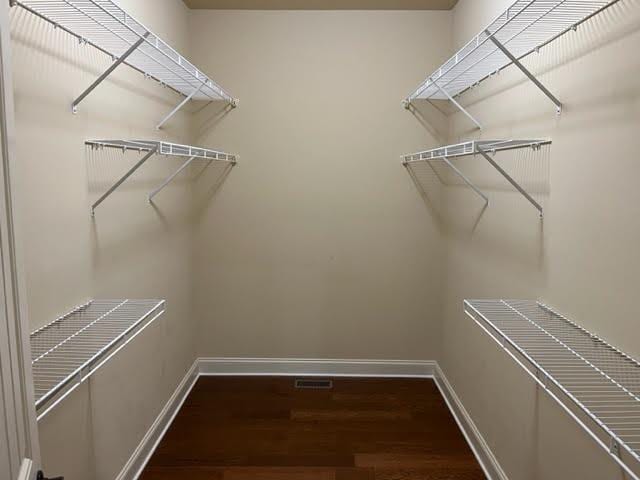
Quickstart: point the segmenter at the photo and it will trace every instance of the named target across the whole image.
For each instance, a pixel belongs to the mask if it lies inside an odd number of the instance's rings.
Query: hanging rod
[[[409,108],[414,99],[432,99],[449,100],[480,129],[482,124],[466,110],[455,98],[489,77],[514,63],[555,105],[558,113],[562,111],[562,103],[522,64],[521,60],[568,32],[574,30],[581,24],[621,0],[517,0],[491,23],[434,72],[413,92],[403,101],[405,108]]]
[[[92,300],[76,308],[32,333],[30,339],[37,416],[39,420],[45,415],[114,355],[165,311],[165,300],[140,300],[122,299],[120,300]]]
[[[485,201],[485,205],[489,204],[489,197],[482,191],[450,161],[450,159],[460,157],[479,154],[488,162],[520,193],[538,210],[541,217],[543,216],[543,207],[503,169],[493,160],[492,155],[498,152],[524,148],[531,148],[536,151],[544,145],[552,144],[551,140],[543,140],[522,139],[518,140],[475,140],[441,147],[402,156],[402,162],[405,167],[417,162],[424,162],[441,161],[459,177],[470,188]]]
[[[196,160],[204,160],[208,162],[205,168],[213,161],[226,162],[231,166],[235,166],[239,156],[205,148],[161,141],[141,140],[86,140],[85,144],[94,150],[109,149],[116,149],[124,152],[133,151],[142,155],[141,159],[91,205],[91,216],[95,214],[95,208],[99,205],[109,196],[130,176],[150,158],[155,155],[160,155],[187,158],[180,167],[169,176],[155,189],[147,195],[149,202],[181,172]]]
[[[520,365],[580,426],[593,439],[635,480],[640,480],[640,363],[598,337],[541,303],[528,300],[500,300],[464,300],[464,311]]]
[[[185,97],[181,102],[157,124],[158,129],[191,99],[208,101],[223,100],[233,107],[237,106],[237,101],[226,91],[138,21],[110,0],[19,0],[11,3],[19,6],[77,38],[80,44],[89,44],[111,57],[113,61],[112,65],[72,102],[72,111],[75,113],[79,104],[106,78],[121,64],[125,64]]]

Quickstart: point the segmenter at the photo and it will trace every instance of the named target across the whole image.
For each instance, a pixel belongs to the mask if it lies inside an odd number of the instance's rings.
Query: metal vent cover
[[[295,389],[333,389],[333,384],[332,380],[328,379],[295,379]]]

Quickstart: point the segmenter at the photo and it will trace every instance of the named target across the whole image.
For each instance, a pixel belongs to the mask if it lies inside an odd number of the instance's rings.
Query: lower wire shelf
[[[640,363],[540,302],[525,300],[501,300],[464,300],[464,311],[487,333],[506,350],[509,355],[532,376],[535,381],[560,404],[563,408],[600,446],[604,448],[623,469],[634,479],[640,479]]]
[[[120,349],[165,311],[165,301],[156,299],[142,300],[120,299],[118,300],[93,300],[78,307],[32,333],[30,338],[37,418],[40,419],[107,361]]]

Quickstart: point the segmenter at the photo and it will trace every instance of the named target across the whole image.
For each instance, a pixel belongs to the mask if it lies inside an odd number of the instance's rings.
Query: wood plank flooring
[[[420,379],[371,379],[333,378],[333,389],[295,389],[293,377],[201,377],[198,381],[143,473],[141,480],[477,480],[485,477],[433,381]]]

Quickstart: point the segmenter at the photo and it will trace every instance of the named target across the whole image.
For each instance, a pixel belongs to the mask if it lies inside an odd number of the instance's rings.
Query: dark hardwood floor
[[[332,390],[295,389],[293,377],[204,377],[199,380],[144,471],[141,480],[416,480],[473,480],[485,478],[479,466],[433,381],[417,379],[368,379],[334,378]]]

